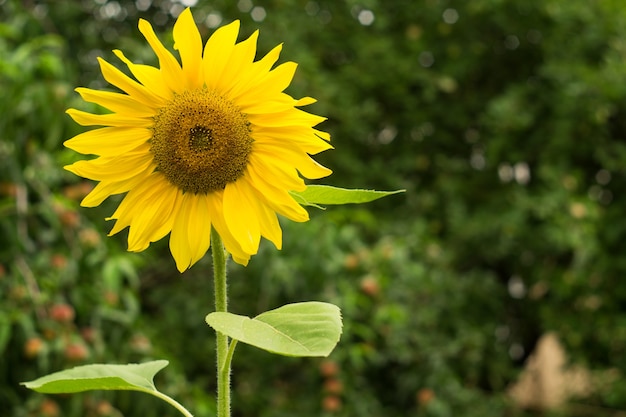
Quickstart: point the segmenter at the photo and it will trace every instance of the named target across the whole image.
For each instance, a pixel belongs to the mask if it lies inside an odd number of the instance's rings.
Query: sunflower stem
[[[230,361],[233,353],[229,354],[229,341],[227,336],[216,331],[217,342],[217,417],[230,417],[230,376],[231,370]],[[214,277],[215,306],[216,312],[227,312],[227,306],[226,256],[222,240],[216,230],[212,228],[211,235],[211,241],[213,261]]]
[[[193,417],[193,415],[182,405],[172,398],[158,391],[152,390],[146,390],[145,392],[154,396],[162,399],[174,407],[186,417]]]

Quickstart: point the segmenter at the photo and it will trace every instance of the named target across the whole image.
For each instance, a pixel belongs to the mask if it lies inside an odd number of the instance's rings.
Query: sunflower
[[[66,110],[74,121],[83,126],[101,126],[65,141],[65,146],[80,153],[96,155],[95,159],[79,161],[64,168],[77,175],[99,182],[80,204],[95,208],[111,195],[126,193],[116,210],[107,220],[115,220],[110,236],[128,227],[128,251],[138,252],[169,234],[169,246],[179,271],[183,272],[204,256],[209,248],[211,229],[215,229],[234,260],[243,265],[258,251],[261,235],[281,250],[282,234],[277,214],[297,222],[308,221],[308,213],[292,197],[289,191],[302,191],[307,188],[302,178],[319,179],[332,173],[309,156],[331,148],[329,135],[315,128],[324,118],[296,108],[315,102],[310,96],[297,100],[283,92],[292,81],[297,65],[290,61],[274,67],[281,50],[280,44],[262,58],[255,61],[258,30],[245,40],[238,43],[239,22],[235,21],[216,30],[203,47],[201,37],[190,10],[186,9],[180,14],[173,28],[174,48],[180,54],[180,62],[158,39],[151,25],[140,19],[138,27],[158,58],[159,67],[132,63],[119,49],[112,52],[128,67],[133,79],[103,59],[98,58],[104,79],[122,92],[103,91],[84,88],[75,89],[85,101],[97,104],[109,110],[108,114],[93,114],[75,109]]]

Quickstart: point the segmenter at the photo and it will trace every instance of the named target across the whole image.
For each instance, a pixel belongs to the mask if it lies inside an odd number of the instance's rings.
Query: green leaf
[[[25,387],[41,393],[73,393],[91,390],[133,390],[147,392],[157,392],[153,382],[154,375],[169,364],[167,360],[158,360],[139,364],[114,365],[104,364],[96,364],[81,366],[48,375],[29,382],[22,382]]]
[[[248,317],[224,312],[216,312],[208,314],[205,321],[217,331],[237,340],[274,353],[289,356],[311,357],[316,356],[328,356],[336,345],[340,338],[342,326],[340,310],[337,306],[331,304],[319,302],[305,302],[286,305],[277,309],[266,312],[252,319]]]
[[[319,204],[333,205],[352,204],[358,204],[370,202],[387,196],[404,192],[406,190],[386,191],[381,191],[357,189],[346,189],[322,185],[309,185],[305,191],[301,192],[290,191],[292,195],[297,202],[302,205],[320,208]]]
[[[314,207],[321,210],[326,210],[326,208],[324,207],[306,200],[302,195],[302,194],[295,191],[289,191],[289,192],[296,202],[302,206],[307,206]]]

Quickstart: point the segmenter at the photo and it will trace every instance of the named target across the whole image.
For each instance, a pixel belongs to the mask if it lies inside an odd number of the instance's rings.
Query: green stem
[[[234,339],[233,339],[230,344],[229,349],[227,355],[225,359],[225,363],[223,365],[224,368],[228,368],[230,371],[231,361],[232,363],[232,358],[234,354],[234,351],[238,341]]]
[[[143,392],[145,392],[162,399],[171,405],[179,411],[186,417],[194,417],[188,410],[175,400],[167,395],[155,390],[147,390]]]
[[[217,338],[217,417],[230,417],[230,360],[232,357],[232,352],[229,356],[229,344],[228,337],[220,332],[216,332]],[[226,256],[221,238],[215,229],[211,230],[211,242],[213,259],[215,302],[215,308],[217,312],[227,312],[227,296],[226,273]]]

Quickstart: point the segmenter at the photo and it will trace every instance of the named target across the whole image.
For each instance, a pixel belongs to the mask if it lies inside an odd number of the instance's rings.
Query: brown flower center
[[[214,91],[205,88],[185,92],[176,96],[154,117],[153,135],[151,142],[151,148],[158,170],[174,185],[185,192],[191,192],[196,194],[207,193],[223,189],[229,182],[233,182],[242,176],[247,165],[253,142],[249,123],[246,116],[231,102]]]

